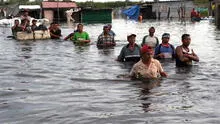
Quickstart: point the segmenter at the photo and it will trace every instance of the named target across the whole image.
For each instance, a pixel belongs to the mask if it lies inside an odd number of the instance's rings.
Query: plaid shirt
[[[101,35],[99,35],[97,42],[97,46],[102,47],[108,47],[115,46],[115,44],[114,37],[110,35],[109,34],[105,36],[103,32]]]

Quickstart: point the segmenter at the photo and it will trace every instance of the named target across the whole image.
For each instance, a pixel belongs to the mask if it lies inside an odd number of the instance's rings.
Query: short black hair
[[[51,22],[50,25],[57,24],[55,22]]]
[[[84,24],[80,23],[76,26],[79,27],[77,26],[81,25],[84,26],[82,25]]]
[[[155,28],[153,26],[148,29],[154,29],[155,31]]]
[[[37,20],[35,19],[33,19],[32,22],[37,22]]]
[[[190,37],[190,34],[183,34],[182,36],[182,40],[187,39],[185,38]]]

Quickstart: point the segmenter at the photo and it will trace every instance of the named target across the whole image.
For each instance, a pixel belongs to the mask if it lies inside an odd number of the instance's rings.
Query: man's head
[[[80,22],[77,26],[77,30],[80,32],[84,31],[83,30],[83,24],[81,23]]]
[[[164,33],[162,36],[162,43],[168,43],[170,38],[170,34],[168,33]]]
[[[53,25],[55,29],[59,28],[60,24],[58,22],[54,22],[54,24]]]
[[[35,20],[34,18],[32,21],[32,24],[36,24],[37,22],[36,18]]]
[[[154,27],[150,27],[149,30],[149,35],[152,36],[153,36],[155,32],[155,28]]]
[[[109,30],[111,30],[112,26],[111,24],[108,24]]]
[[[141,56],[142,60],[146,60],[145,61],[152,57],[154,53],[153,48],[152,47],[147,45],[143,45],[141,49]]]
[[[127,36],[127,40],[129,43],[130,44],[134,44],[135,42],[136,35],[134,34],[130,34],[128,35]]]
[[[103,25],[103,31],[104,33],[108,33],[109,32],[109,28],[106,24],[104,27]]]
[[[182,44],[187,47],[190,45],[191,41],[190,35],[188,34],[183,34],[182,37]]]
[[[14,25],[19,25],[19,20],[17,19],[15,20],[14,21]]]

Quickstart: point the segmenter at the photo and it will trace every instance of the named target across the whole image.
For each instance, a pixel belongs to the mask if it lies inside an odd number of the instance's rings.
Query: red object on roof
[[[77,7],[76,3],[74,2],[42,2],[42,8],[73,8]]]

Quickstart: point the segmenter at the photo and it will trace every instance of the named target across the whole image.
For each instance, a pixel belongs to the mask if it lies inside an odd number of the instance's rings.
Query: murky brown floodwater
[[[51,40],[22,42],[5,38],[12,33],[8,28],[1,28],[0,33],[0,95],[0,123],[21,124],[39,123],[76,124],[146,124],[165,123],[170,124],[193,123],[204,124],[213,123],[220,124],[220,110],[220,73],[220,31],[215,28],[214,24],[207,21],[203,21],[196,23],[186,22],[185,24],[178,21],[148,21],[141,23],[132,22],[121,19],[114,19],[112,24],[118,41],[115,49],[105,50],[97,50],[95,43],[98,36],[102,31],[103,24],[85,25],[85,30],[90,34],[93,44],[89,46],[83,47],[74,46],[72,42],[59,40],[55,41]],[[160,83],[132,81],[122,77],[128,73],[130,68],[129,64],[125,64],[114,61],[123,46],[126,42],[126,35],[132,32],[137,34],[137,43],[141,43],[143,36],[147,33],[150,26],[155,26],[156,30],[156,34],[161,40],[161,36],[165,31],[171,34],[171,43],[176,46],[181,44],[180,40],[183,33],[190,33],[192,38],[192,46],[200,58],[200,62],[195,64],[192,68],[175,68],[175,61],[170,61],[162,62],[165,70],[170,76],[167,78],[163,78]],[[65,26],[61,29],[64,37],[73,30]]]

